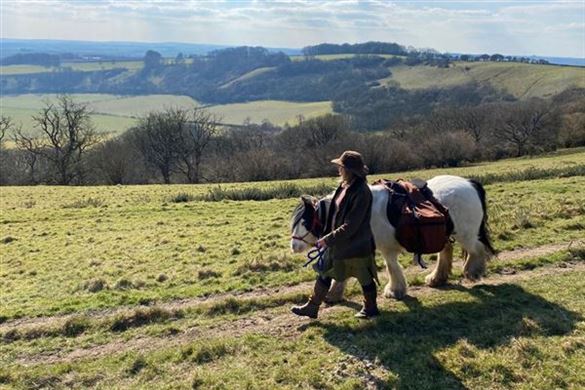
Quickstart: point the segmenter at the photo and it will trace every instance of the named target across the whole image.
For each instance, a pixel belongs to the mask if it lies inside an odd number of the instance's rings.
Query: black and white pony
[[[428,186],[432,191],[436,199],[449,209],[449,213],[454,225],[452,236],[462,247],[466,253],[463,270],[464,276],[471,280],[478,280],[485,272],[486,262],[495,252],[488,236],[485,191],[480,183],[457,176],[441,175],[428,180]],[[389,280],[383,293],[387,297],[402,298],[406,295],[407,284],[402,268],[398,261],[398,255],[404,250],[395,238],[395,227],[389,223],[386,212],[389,193],[382,185],[369,186],[373,196],[372,210],[370,223],[377,249],[381,252],[386,264]],[[291,221],[291,248],[293,252],[298,253],[305,251],[312,247],[320,234],[319,227],[327,214],[332,194],[320,201],[310,196],[303,196],[299,205],[295,208]],[[436,266],[425,280],[428,285],[435,287],[446,283],[452,267],[453,247],[449,242],[439,254]],[[332,287],[327,298],[330,302],[342,300],[346,282],[335,282]]]

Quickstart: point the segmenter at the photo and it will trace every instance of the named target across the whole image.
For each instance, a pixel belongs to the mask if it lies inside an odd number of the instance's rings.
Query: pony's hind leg
[[[438,260],[436,265],[434,269],[425,279],[426,284],[432,287],[437,287],[446,284],[452,268],[453,248],[452,244],[448,241],[445,246],[438,256]]]
[[[463,272],[465,278],[474,281],[478,280],[484,275],[486,267],[486,262],[490,255],[484,250],[482,243],[478,243],[473,250],[469,251],[464,261]]]
[[[384,296],[387,298],[394,298],[400,300],[405,297],[407,289],[407,283],[401,266],[398,262],[398,256],[399,252],[388,250],[382,250],[382,254],[385,261],[389,280],[384,290]]]
[[[341,302],[344,300],[344,293],[347,281],[339,282],[334,280],[325,299],[326,304],[333,304]]]

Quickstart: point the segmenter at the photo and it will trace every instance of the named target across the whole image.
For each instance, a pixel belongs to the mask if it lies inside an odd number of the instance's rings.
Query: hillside
[[[411,265],[411,255],[399,257],[409,283],[408,296],[399,301],[379,295],[380,316],[367,322],[353,317],[362,298],[358,283],[349,282],[345,303],[323,307],[316,322],[292,316],[290,306],[305,301],[316,276],[310,268],[303,268],[304,255],[290,253],[290,217],[299,200],[292,196],[261,201],[176,201],[180,194],[207,194],[218,187],[214,185],[161,185],[92,187],[62,186],[6,187],[0,198],[0,243],[3,253],[0,337],[2,344],[0,383],[7,388],[216,388],[289,389],[462,388],[478,389],[499,388],[584,388],[584,377],[585,300],[578,298],[585,288],[585,250],[581,231],[585,223],[582,176],[558,176],[558,169],[585,163],[585,153],[581,149],[534,159],[514,159],[462,169],[427,171],[421,177],[428,178],[438,173],[474,175],[485,183],[492,236],[500,255],[488,263],[486,277],[476,282],[463,281],[459,247],[448,285],[441,289],[423,286],[427,271]],[[243,194],[279,188],[283,182],[227,184],[224,188]],[[316,183],[337,184],[331,177],[285,183],[305,189]],[[542,168],[549,175],[529,181],[530,166]],[[382,285],[388,281],[380,254],[376,256]],[[384,177],[417,177],[422,172],[403,172]],[[424,256],[433,268],[435,259]],[[512,181],[509,172],[518,173]]]
[[[162,95],[186,96],[206,106],[211,106],[268,101],[307,103],[331,102],[334,112],[344,115],[351,120],[353,127],[360,130],[383,130],[407,118],[425,117],[438,107],[446,106],[478,105],[486,102],[520,100],[534,97],[549,98],[571,87],[585,88],[585,68],[499,61],[453,62],[446,56],[429,53],[390,54],[386,53],[372,55],[347,53],[319,54],[303,57],[275,53],[261,47],[240,47],[214,51],[205,56],[176,59],[163,58],[160,54],[152,51],[143,63],[135,61],[78,63],[65,63],[59,68],[41,68],[37,66],[15,65],[3,67],[0,79],[4,96],[16,94],[44,94],[51,93],[129,95],[133,96]],[[286,114],[276,114],[275,123],[281,124],[291,119]],[[122,116],[136,116],[121,107]],[[238,119],[256,116],[238,113]],[[261,119],[273,120],[271,115]],[[144,107],[152,107],[146,101]]]
[[[446,88],[473,82],[489,85],[497,89],[511,94],[517,98],[542,97],[550,97],[572,87],[585,88],[585,68],[577,67],[563,67],[551,65],[538,65],[519,63],[507,63],[479,62],[475,63],[455,62],[448,69],[426,66],[416,66],[412,67],[402,66],[392,67],[392,76],[379,81],[386,85],[395,81],[401,88],[410,89],[426,89],[431,87]]]

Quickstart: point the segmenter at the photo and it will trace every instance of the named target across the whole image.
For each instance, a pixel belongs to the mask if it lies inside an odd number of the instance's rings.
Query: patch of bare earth
[[[248,333],[258,333],[283,338],[294,338],[298,336],[304,331],[311,320],[291,315],[287,308],[279,308],[260,310],[245,318],[241,318],[231,321],[224,321],[211,326],[197,326],[191,327],[176,335],[154,336],[139,337],[128,340],[120,339],[103,345],[91,346],[71,351],[55,351],[40,355],[22,357],[15,362],[23,365],[48,364],[71,361],[81,359],[94,359],[115,354],[131,351],[147,352],[159,349],[166,349],[179,346],[199,340],[227,337],[235,337]],[[585,272],[585,263],[579,262],[564,263],[560,266],[548,266],[533,270],[520,272],[513,275],[499,275],[487,278],[478,283],[468,282],[460,282],[464,285],[488,284],[495,285],[532,279],[540,276],[570,272]],[[326,319],[333,314],[343,311],[355,312],[356,303],[350,303],[322,308],[319,313],[320,319]],[[415,297],[433,293],[437,293],[437,289],[423,286],[409,288],[409,295]],[[387,308],[398,303],[391,300],[383,300],[379,303],[382,309]],[[377,371],[386,369],[376,365],[372,369]],[[361,362],[366,365],[371,366],[373,362]]]

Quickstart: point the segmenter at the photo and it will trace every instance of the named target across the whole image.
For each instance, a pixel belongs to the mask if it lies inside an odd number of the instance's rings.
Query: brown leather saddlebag
[[[393,181],[382,179],[373,184],[383,185],[391,192],[387,208],[387,212],[390,223],[396,228],[396,240],[409,252],[419,254],[427,254],[440,252],[444,247],[453,229],[452,223],[448,215],[448,210],[434,198],[431,190],[426,186],[426,182],[420,181],[413,183],[401,180]]]

